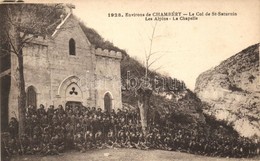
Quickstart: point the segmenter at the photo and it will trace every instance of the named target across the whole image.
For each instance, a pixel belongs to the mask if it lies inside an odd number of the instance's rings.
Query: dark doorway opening
[[[110,94],[110,93],[107,92],[104,97],[104,107],[106,111],[111,112],[112,106],[112,98]]]
[[[74,109],[78,107],[82,107],[82,103],[80,102],[72,101],[68,101],[65,106],[67,106],[71,108],[69,109]]]

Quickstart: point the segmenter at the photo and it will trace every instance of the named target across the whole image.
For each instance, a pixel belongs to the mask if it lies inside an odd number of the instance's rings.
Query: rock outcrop
[[[260,137],[260,89],[259,66],[259,44],[255,44],[238,53],[233,56],[222,62],[217,66],[199,75],[196,81],[195,92],[200,99],[208,105],[204,107],[203,111],[208,114],[213,115],[218,119],[227,121],[231,125],[238,131],[240,135],[248,137],[256,136]]]

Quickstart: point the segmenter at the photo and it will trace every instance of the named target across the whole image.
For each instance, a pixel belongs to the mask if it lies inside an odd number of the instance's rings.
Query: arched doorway
[[[83,97],[82,92],[80,88],[77,83],[74,83],[74,82],[67,86],[67,87],[65,91],[65,100],[67,101],[65,105],[70,107],[70,109],[75,109],[77,107],[82,107],[82,101]]]
[[[112,106],[112,97],[110,93],[108,91],[104,96],[104,107],[106,111],[111,112]]]
[[[35,88],[33,86],[29,86],[27,90],[27,94],[26,92],[27,96],[27,98],[26,103],[27,101],[27,106],[30,105],[34,105],[32,106],[37,107],[37,94]]]

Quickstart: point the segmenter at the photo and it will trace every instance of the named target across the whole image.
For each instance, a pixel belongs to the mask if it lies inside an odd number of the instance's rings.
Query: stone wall
[[[104,97],[106,93],[109,93],[112,98],[112,109],[117,109],[122,107],[121,90],[121,75],[120,64],[122,57],[121,53],[116,53],[112,51],[110,51],[110,52],[106,50],[97,49],[94,51],[96,54],[96,103],[97,107],[99,107],[103,109],[104,105]]]

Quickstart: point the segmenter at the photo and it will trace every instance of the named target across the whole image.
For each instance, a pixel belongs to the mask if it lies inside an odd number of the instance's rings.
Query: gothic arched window
[[[37,107],[37,94],[35,88],[33,86],[29,86],[27,90],[27,105],[34,105],[32,106]]]
[[[76,52],[75,41],[72,37],[69,41],[69,55],[76,55]]]

